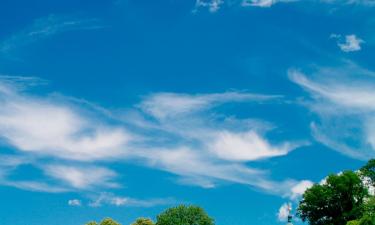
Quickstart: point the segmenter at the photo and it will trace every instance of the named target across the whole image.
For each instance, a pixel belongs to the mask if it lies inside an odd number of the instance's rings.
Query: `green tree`
[[[157,216],[157,220],[156,225],[214,225],[214,223],[213,219],[209,217],[205,211],[201,208],[196,206],[189,206],[181,205],[176,207],[170,208],[165,211]]]
[[[375,223],[375,197],[369,197],[364,204],[363,208],[364,212],[364,214],[361,219],[360,217],[359,219],[348,222],[347,225],[374,225]]]
[[[100,223],[100,225],[122,225],[112,219],[110,218],[107,218],[103,219]],[[86,223],[86,225],[98,225],[98,223],[94,221],[93,221]]]
[[[324,184],[315,184],[305,192],[297,210],[297,213],[303,221],[308,221],[310,225],[342,225],[347,223],[348,221],[355,220],[362,217],[363,213],[363,203],[368,194],[367,188],[363,184],[359,176],[355,173],[351,171],[346,171],[341,174],[328,176]]]
[[[361,175],[364,177],[368,177],[370,179],[370,183],[375,187],[375,159],[370,159],[367,164],[360,169]]]
[[[97,222],[93,221],[86,223],[86,225],[98,225]]]
[[[151,219],[145,218],[138,218],[135,222],[130,225],[154,225],[153,221]]]
[[[105,219],[101,221],[100,225],[122,225],[118,223],[117,222],[110,218],[105,218]]]

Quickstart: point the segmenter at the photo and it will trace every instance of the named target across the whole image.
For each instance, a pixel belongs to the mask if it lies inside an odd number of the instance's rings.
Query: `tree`
[[[117,222],[110,218],[105,218],[105,219],[101,221],[100,225],[122,225],[118,223]],[[94,221],[93,221],[86,223],[86,225],[98,225],[98,223]]]
[[[130,225],[154,225],[153,221],[151,219],[145,218],[138,218],[135,222]]]
[[[105,218],[107,219],[102,220],[100,224],[101,225],[122,225],[118,223],[117,222],[110,218]]]
[[[370,159],[367,164],[360,169],[360,172],[362,176],[370,179],[370,184],[375,187],[375,159]]]
[[[315,184],[303,194],[303,198],[300,202],[297,213],[303,221],[308,221],[310,225],[342,225],[347,223],[348,221],[355,220],[362,217],[363,213],[363,206],[364,200],[368,195],[367,189],[363,184],[359,176],[355,173],[351,171],[346,171],[338,175],[330,175],[323,184]]]
[[[360,218],[356,220],[350,221],[346,224],[349,225],[374,225],[375,223],[375,197],[370,197],[369,200],[368,198],[364,204],[363,211],[364,209],[364,215]]]
[[[86,225],[98,225],[95,221],[91,221],[91,222],[86,223]]]
[[[196,206],[189,206],[181,205],[176,207],[170,208],[165,211],[157,216],[157,220],[156,225],[214,225],[214,223],[213,219],[209,217],[205,211],[201,208]]]

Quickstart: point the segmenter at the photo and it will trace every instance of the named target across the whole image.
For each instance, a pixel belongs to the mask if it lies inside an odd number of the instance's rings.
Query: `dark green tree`
[[[157,220],[156,225],[214,225],[214,220],[208,216],[206,212],[201,208],[196,206],[189,206],[181,205],[176,207],[170,208],[165,211],[157,216]]]
[[[297,213],[303,221],[308,221],[310,225],[343,225],[350,221],[362,217],[363,213],[363,203],[368,194],[367,188],[363,184],[359,176],[355,173],[351,171],[346,171],[341,174],[328,176],[324,184],[315,184],[305,192],[297,210]]]
[[[151,219],[147,218],[138,218],[135,222],[130,225],[154,225],[153,221]]]

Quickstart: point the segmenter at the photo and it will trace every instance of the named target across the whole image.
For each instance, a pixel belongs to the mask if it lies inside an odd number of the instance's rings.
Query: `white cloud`
[[[291,204],[292,203],[284,203],[279,209],[279,211],[277,215],[279,221],[282,222],[286,222],[289,215],[290,210],[292,209]]]
[[[303,103],[319,116],[319,120],[312,122],[311,127],[312,133],[315,139],[335,150],[352,157],[362,159],[367,159],[375,156],[375,120],[374,116],[375,108],[375,87],[374,72],[362,68],[351,63],[346,64],[331,68],[320,68],[314,73],[308,76],[298,71],[294,70],[289,71],[290,79],[302,87],[310,93],[311,100]]]
[[[112,180],[117,176],[115,172],[105,168],[90,166],[80,167],[76,166],[56,165],[49,165],[44,167],[43,167],[45,174],[49,176],[62,181],[72,188],[81,189],[92,189],[95,187],[106,187],[112,188],[120,186]]]
[[[375,2],[372,0],[321,0],[321,2],[335,4],[353,5],[357,5],[370,6],[374,6],[375,4]]]
[[[143,111],[153,116],[158,119],[165,119],[178,116],[183,116],[187,114],[190,114],[209,109],[214,106],[222,104],[228,102],[242,102],[251,101],[258,102],[272,100],[282,97],[275,95],[263,95],[246,93],[234,92],[227,92],[225,93],[203,94],[191,95],[187,94],[165,93],[157,93],[146,97],[139,106]]]
[[[31,180],[10,180],[6,178],[2,177],[0,177],[0,185],[8,186],[13,187],[24,190],[39,192],[58,193],[66,192],[71,190],[60,186],[58,185],[52,185],[48,183],[44,182],[37,181]]]
[[[314,183],[311,181],[307,180],[303,180],[299,182],[292,187],[291,192],[292,193],[290,197],[293,200],[295,200],[301,197],[308,188],[312,187]]]
[[[224,0],[196,0],[196,2],[194,12],[198,10],[198,9],[202,7],[205,8],[209,8],[207,9],[211,12],[217,12],[220,8],[221,6],[224,2]]]
[[[6,82],[0,82],[0,135],[8,144],[22,153],[35,156],[35,161],[30,164],[42,170],[44,177],[43,182],[48,181],[57,189],[67,191],[89,190],[94,192],[119,186],[117,173],[109,169],[104,165],[94,166],[98,161],[107,162],[131,160],[140,164],[175,174],[179,183],[211,188],[222,182],[237,183],[251,186],[269,193],[280,195],[288,195],[291,189],[298,181],[271,181],[265,171],[249,167],[245,162],[285,155],[301,144],[294,141],[284,141],[275,144],[265,135],[278,127],[263,121],[251,118],[237,119],[230,115],[216,113],[215,108],[226,103],[240,103],[245,102],[255,104],[279,101],[281,96],[253,94],[249,93],[231,92],[208,94],[194,94],[156,93],[148,96],[134,108],[138,117],[118,117],[107,110],[79,101],[79,104],[70,98],[51,96],[33,96],[12,83],[20,81],[10,81],[6,78]],[[66,160],[59,163],[49,163],[43,166],[38,165],[38,159],[46,157],[50,159]],[[129,204],[125,199],[112,198],[111,204]],[[18,187],[34,189],[36,185],[18,184]],[[44,187],[39,185],[41,191]]]
[[[346,52],[350,52],[357,51],[361,50],[361,44],[365,42],[364,41],[353,34],[349,35],[346,35],[344,39],[340,36],[342,35],[332,34],[331,37],[337,39],[337,44],[342,51]]]
[[[219,10],[221,5],[225,3],[228,5],[237,5],[239,1],[242,7],[253,7],[268,8],[280,3],[306,2],[313,3],[320,3],[336,5],[359,5],[367,7],[375,6],[375,2],[372,0],[313,0],[309,1],[297,0],[242,0],[232,1],[226,0],[228,1],[222,0],[196,0],[196,4],[195,8],[192,12],[196,12],[200,7],[204,7],[208,8],[210,12],[215,12]]]
[[[349,80],[345,81],[345,75],[343,74],[341,81],[338,82],[332,79],[333,78],[323,80],[328,74],[323,74],[317,79],[322,79],[319,81],[313,81],[308,79],[306,75],[296,70],[290,70],[289,73],[291,80],[303,87],[309,91],[339,106],[350,109],[359,110],[375,110],[375,92],[373,91],[375,87],[375,83],[364,80],[352,80],[350,85]],[[330,71],[320,71],[324,73]]]
[[[81,200],[77,199],[70,199],[72,200],[68,200],[68,205],[71,206],[82,206],[82,204]]]
[[[22,94],[8,85],[7,94],[0,91],[0,136],[4,139],[11,145],[25,152],[32,152],[44,155],[50,155],[62,158],[80,160],[84,161],[111,158],[124,154],[125,146],[131,140],[131,135],[123,129],[110,126],[103,123],[96,123],[94,119],[87,116],[82,116],[82,112],[73,105],[61,103],[56,99],[50,98],[41,99]],[[0,86],[7,87],[4,83]]]
[[[264,7],[270,7],[274,5],[274,4],[281,3],[295,2],[300,0],[243,0],[242,2],[242,6],[247,6]]]
[[[199,151],[183,148],[179,148],[175,149],[167,149],[159,150],[155,149],[152,151],[144,152],[144,160],[148,162],[149,166],[170,172],[180,176],[181,178],[177,181],[184,184],[195,185],[205,188],[212,188],[223,182],[236,183],[252,186],[259,190],[272,194],[288,197],[295,195],[291,191],[293,187],[299,183],[298,181],[289,180],[281,181],[273,181],[267,178],[265,171],[257,169],[250,168],[243,164],[217,160],[217,159],[205,155],[204,151]]]
[[[214,140],[208,144],[208,149],[222,159],[237,161],[248,161],[271,157],[286,155],[290,151],[296,148],[296,144],[292,144],[287,142],[282,144],[278,146],[272,146],[269,142],[254,131],[250,131],[239,133],[235,133],[227,131],[222,131],[215,134]]]
[[[119,206],[134,207],[151,207],[161,205],[168,205],[174,203],[174,199],[148,199],[144,200],[126,197],[121,196],[117,196],[111,193],[100,193],[99,195],[94,197],[92,201],[89,204],[89,206],[94,207],[100,207],[104,205],[111,205],[119,207]]]

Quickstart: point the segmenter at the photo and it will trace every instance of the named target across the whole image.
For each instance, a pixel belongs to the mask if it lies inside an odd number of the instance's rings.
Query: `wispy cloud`
[[[79,30],[89,30],[100,29],[104,27],[99,20],[90,18],[91,19],[87,19],[77,18],[70,16],[56,15],[52,14],[52,15],[34,20],[32,24],[22,30],[11,35],[7,38],[0,42],[0,52],[4,54],[9,54],[11,51],[16,49],[50,37],[62,33],[70,31]]]
[[[55,156],[63,158],[88,161],[89,160],[109,158],[118,156],[124,153],[124,146],[131,140],[131,135],[122,128],[109,126],[102,123],[95,123],[87,116],[81,116],[85,113],[73,105],[61,103],[52,98],[48,98],[42,99],[26,95],[22,95],[15,87],[0,81],[0,135],[11,145],[22,151]]]
[[[274,131],[278,127],[267,122],[251,118],[237,119],[231,115],[221,114],[215,109],[221,105],[229,103],[248,103],[254,104],[279,103],[282,96],[253,94],[245,92],[230,92],[206,94],[155,93],[144,97],[142,101],[132,108],[138,117],[119,116],[89,104],[77,104],[73,99],[55,95],[41,96],[34,96],[21,89],[8,80],[0,83],[0,137],[19,152],[37,157],[31,165],[38,168],[46,178],[37,183],[7,181],[9,185],[25,188],[54,191],[53,187],[60,191],[68,190],[72,191],[89,190],[95,192],[122,186],[117,181],[119,174],[106,167],[105,163],[116,161],[124,163],[131,160],[145,166],[169,172],[177,175],[177,182],[182,184],[197,185],[207,188],[211,188],[222,182],[245,184],[266,192],[283,196],[293,196],[290,190],[300,182],[291,180],[273,181],[268,178],[268,171],[247,166],[246,162],[285,155],[304,144],[300,141],[288,140],[275,142],[268,138],[267,134]],[[63,159],[63,163],[49,163],[38,166],[38,158]],[[44,187],[43,184],[52,180],[51,187]],[[96,167],[96,161],[104,164]]]
[[[196,0],[195,9],[192,11],[195,12],[201,8],[209,8],[207,9],[211,12],[217,12],[219,10],[221,6],[224,2],[224,0]]]
[[[151,207],[161,205],[169,205],[174,203],[174,200],[169,198],[165,199],[143,199],[145,200],[119,196],[117,196],[111,193],[107,193],[103,192],[105,193],[100,193],[97,197],[96,195],[90,203],[89,201],[89,206],[92,207],[99,207],[105,205],[111,205],[119,207],[121,206],[130,207]]]
[[[310,0],[306,1],[300,0],[233,0],[196,0],[196,4],[195,9],[192,11],[195,12],[201,7],[208,8],[210,12],[216,12],[224,5],[233,6],[250,7],[269,8],[277,4],[285,3],[296,3],[294,2],[308,3],[322,4],[341,5],[343,6],[348,5],[358,5],[366,7],[370,7],[375,6],[374,1],[370,0]]]
[[[243,0],[242,2],[242,6],[246,7],[250,6],[257,7],[270,7],[274,5],[274,4],[281,3],[295,2],[300,0]]]
[[[49,184],[51,183],[37,181],[31,180],[10,180],[7,178],[1,177],[0,180],[0,185],[14,187],[20,189],[29,191],[42,192],[55,193],[59,193],[71,191],[71,190],[65,188],[57,185]]]
[[[203,94],[190,95],[188,94],[166,93],[158,93],[147,96],[142,102],[139,106],[143,111],[159,119],[164,119],[169,117],[184,116],[184,115],[206,110],[219,105],[230,102],[261,102],[270,100],[274,100],[283,97],[279,95],[264,95],[247,93],[235,92],[227,92],[225,93]]]
[[[357,158],[366,159],[375,156],[375,142],[373,137],[375,136],[374,120],[375,88],[374,72],[364,69],[349,62],[336,68],[321,68],[309,76],[297,70],[293,70],[289,71],[290,79],[310,93],[312,100],[305,103],[311,110],[318,114],[320,120],[312,122],[311,127],[313,135],[317,140],[342,153]]]
[[[49,176],[61,181],[70,188],[83,189],[103,188],[115,188],[121,186],[113,181],[117,174],[113,171],[106,168],[91,166],[79,166],[57,165],[53,165],[48,165],[43,167],[44,173]]]

